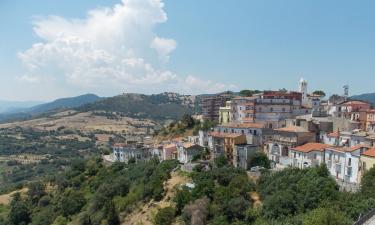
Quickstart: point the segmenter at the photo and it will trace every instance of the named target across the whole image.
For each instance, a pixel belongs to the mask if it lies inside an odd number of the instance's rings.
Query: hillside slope
[[[95,102],[101,99],[99,96],[92,94],[84,94],[86,95],[75,96],[77,97],[64,98],[58,99],[52,102],[39,105],[30,108],[25,110],[25,112],[34,113],[41,113],[56,109],[67,108],[72,108],[79,107],[83,105]]]
[[[109,98],[103,99],[99,101],[89,104],[83,106],[78,108],[79,111],[99,111],[116,112],[120,113],[124,116],[135,118],[144,118],[156,120],[174,120],[179,119],[185,114],[190,114],[194,113],[194,100],[189,101],[188,97],[181,96],[171,96],[170,93],[164,93],[162,94],[151,95],[137,94],[125,94]]]
[[[57,99],[57,100],[47,103],[37,105],[28,108],[26,104],[21,108],[14,109],[10,111],[4,113],[0,113],[0,122],[8,122],[32,119],[38,117],[44,117],[49,114],[54,113],[68,109],[76,108],[80,106],[98,101],[103,98],[93,94],[87,94],[74,97]]]

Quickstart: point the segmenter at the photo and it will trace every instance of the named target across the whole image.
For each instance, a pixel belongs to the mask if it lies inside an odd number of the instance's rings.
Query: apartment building
[[[220,107],[224,107],[226,104],[226,102],[230,100],[233,96],[232,94],[228,93],[224,93],[220,94],[212,95],[202,97],[201,104],[203,119],[208,120],[216,121],[219,122],[219,113]]]

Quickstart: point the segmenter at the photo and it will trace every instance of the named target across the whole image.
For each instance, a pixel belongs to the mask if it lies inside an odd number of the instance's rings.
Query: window
[[[254,131],[254,135],[257,135],[257,131],[255,129]]]
[[[348,162],[348,166],[351,166],[351,158],[349,158]]]
[[[271,107],[270,111],[273,112],[273,108]]]
[[[362,165],[363,171],[366,171],[367,170],[366,166],[366,162],[362,162],[364,163]]]
[[[285,112],[285,108],[282,108],[282,111]]]
[[[294,158],[296,158],[296,152],[294,152]]]
[[[352,167],[349,167],[347,173],[347,174],[350,178],[352,175]]]

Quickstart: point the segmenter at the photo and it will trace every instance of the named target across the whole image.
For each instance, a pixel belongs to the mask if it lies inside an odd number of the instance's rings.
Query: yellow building
[[[219,123],[222,124],[226,124],[231,122],[231,101],[227,101],[225,107],[220,107],[219,110]]]
[[[240,133],[231,133],[215,132],[211,132],[209,135],[211,136],[212,144],[212,157],[213,159],[217,158],[218,155],[220,155],[224,154],[229,162],[233,165],[237,165],[237,160],[238,159],[234,158],[235,152],[235,146],[239,144],[245,144],[247,143],[246,136]]]
[[[373,167],[374,167],[375,163],[375,148],[371,149],[370,149],[362,153],[361,156],[360,161],[361,159],[361,169],[362,175],[367,171]]]

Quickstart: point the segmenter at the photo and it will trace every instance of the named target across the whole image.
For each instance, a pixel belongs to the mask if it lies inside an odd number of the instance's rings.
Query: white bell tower
[[[303,78],[300,79],[299,91],[302,95],[302,104],[303,106],[307,106],[308,105],[307,88],[308,82]]]

